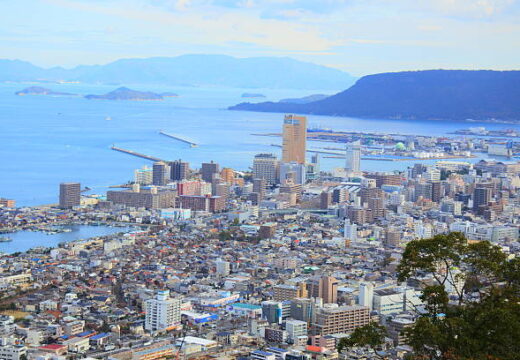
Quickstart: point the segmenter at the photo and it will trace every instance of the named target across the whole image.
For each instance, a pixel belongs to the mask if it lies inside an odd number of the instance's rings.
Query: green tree
[[[421,278],[428,274],[434,281],[424,283],[421,297],[426,311],[417,320],[414,326],[405,331],[408,343],[414,350],[416,359],[455,359],[459,360],[482,359],[517,359],[520,352],[520,259],[509,259],[499,247],[485,241],[469,244],[462,233],[452,233],[413,241],[407,245],[398,269],[399,280],[403,281],[412,277]],[[452,297],[447,293],[447,288],[452,289]]]
[[[381,349],[384,343],[386,334],[386,328],[374,322],[373,322],[363,326],[355,329],[349,337],[342,338],[338,343],[337,348],[338,352],[342,352],[346,348],[359,347],[363,347],[371,349],[374,351],[375,356],[382,358],[378,353]]]

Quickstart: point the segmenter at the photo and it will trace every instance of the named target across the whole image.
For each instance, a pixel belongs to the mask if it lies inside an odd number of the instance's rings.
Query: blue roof
[[[256,354],[265,356],[269,356],[274,355],[274,354],[260,350],[256,350],[252,352],[252,354]]]
[[[106,337],[111,335],[108,333],[100,333],[98,334],[97,334],[91,337],[92,340],[96,340]]]
[[[270,350],[278,352],[288,352],[288,350],[274,347],[270,347],[266,350]]]

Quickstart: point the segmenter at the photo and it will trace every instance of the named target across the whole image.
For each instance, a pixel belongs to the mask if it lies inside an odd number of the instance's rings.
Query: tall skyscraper
[[[169,168],[167,164],[163,162],[157,162],[153,164],[152,184],[158,186],[163,186],[167,184],[170,177],[169,170]]]
[[[60,185],[59,204],[60,208],[69,209],[80,205],[81,195],[81,188],[80,183],[61,183]]]
[[[188,178],[189,172],[189,164],[188,162],[184,162],[180,160],[176,160],[168,163],[170,167],[170,180],[175,181],[181,181]]]
[[[180,324],[181,318],[180,306],[181,302],[179,299],[174,299],[170,298],[169,291],[165,290],[166,291],[158,291],[154,299],[150,299],[145,302],[145,329],[149,331],[163,331]]]
[[[348,175],[355,175],[360,173],[361,149],[361,142],[358,140],[353,142],[346,145],[346,160],[345,169]]]
[[[279,166],[277,158],[273,154],[263,153],[255,155],[253,162],[253,179],[265,179],[268,185],[272,185],[276,184],[279,170]]]
[[[307,127],[307,118],[303,116],[286,115],[284,119],[283,130],[283,141],[282,162],[286,163],[291,162],[295,162],[301,164],[305,164]]]
[[[203,180],[209,183],[211,183],[213,179],[213,175],[219,173],[219,164],[215,163],[212,161],[209,163],[202,163],[201,171],[201,175],[202,179]]]

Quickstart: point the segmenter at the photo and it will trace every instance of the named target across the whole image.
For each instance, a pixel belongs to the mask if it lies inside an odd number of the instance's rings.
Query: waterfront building
[[[304,116],[286,115],[284,119],[283,128],[283,137],[282,160],[283,163],[295,162],[301,164],[305,164],[306,152],[307,122],[307,118]]]
[[[157,162],[153,164],[152,184],[158,186],[163,186],[167,184],[169,180],[170,177],[170,173],[169,168],[167,164],[163,162]]]
[[[158,190],[155,186],[147,187],[141,187],[137,184],[130,190],[116,191],[112,190],[107,192],[107,200],[113,203],[135,208],[160,209],[175,207],[176,192],[171,190],[165,189]]]
[[[12,199],[0,198],[0,207],[13,208],[17,207],[16,206],[16,201]]]
[[[60,208],[65,209],[69,209],[80,205],[81,197],[81,188],[80,183],[71,182],[69,183],[61,183],[60,185],[59,204]]]
[[[273,154],[263,153],[255,155],[253,162],[253,179],[265,179],[269,186],[273,185],[277,183],[279,168],[279,164],[277,158]]]
[[[179,159],[180,160],[173,161],[168,163],[170,170],[170,174],[169,176],[171,181],[181,181],[187,179],[189,176],[189,164],[188,162],[184,162]]]
[[[180,308],[181,302],[179,299],[172,299],[168,290],[161,291],[158,291],[155,298],[147,300],[145,303],[145,329],[152,332],[167,330],[179,325],[181,321],[181,312]]]
[[[134,170],[134,183],[136,183],[142,185],[151,185],[153,181],[153,169],[145,165],[142,169],[138,169]]]
[[[345,169],[348,176],[352,176],[359,175],[360,171],[361,151],[361,142],[358,140],[353,142],[346,145],[346,158]]]

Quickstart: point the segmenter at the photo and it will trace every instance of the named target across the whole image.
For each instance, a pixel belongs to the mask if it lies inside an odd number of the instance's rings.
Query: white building
[[[230,274],[230,263],[226,261],[220,259],[215,262],[217,275],[218,274],[224,276],[226,276]]]
[[[145,302],[145,310],[146,314],[145,321],[145,329],[149,331],[162,331],[180,324],[181,318],[180,306],[182,302],[178,299],[174,299],[170,298],[169,291],[165,290],[166,291],[158,291],[154,299],[150,299]]]
[[[360,283],[359,286],[358,304],[362,306],[368,307],[371,311],[373,307],[374,288],[373,284],[369,283]]]
[[[361,149],[361,142],[358,140],[353,142],[346,145],[346,159],[345,168],[347,175],[356,175],[360,173]]]
[[[27,348],[23,345],[18,345],[14,343],[14,339],[8,338],[0,338],[0,359],[5,360],[19,360],[22,356],[26,358],[27,356]]]
[[[307,322],[298,320],[287,320],[286,323],[286,330],[288,334],[288,340],[293,343],[300,337],[303,336],[307,336]]]
[[[151,185],[153,180],[153,172],[152,168],[145,166],[144,165],[142,169],[136,169],[134,172],[134,182],[141,185]]]
[[[357,239],[357,225],[355,224],[351,224],[349,219],[345,219],[344,230],[344,238],[348,239],[352,241],[356,241]]]

